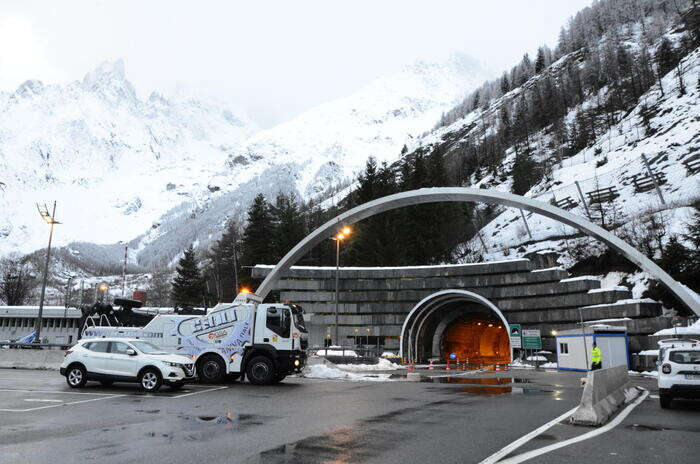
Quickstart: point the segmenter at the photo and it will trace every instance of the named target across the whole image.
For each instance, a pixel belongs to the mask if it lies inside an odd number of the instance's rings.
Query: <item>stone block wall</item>
[[[625,325],[629,330],[631,352],[646,348],[645,336],[669,325],[668,319],[661,317],[661,304],[647,300],[631,300],[631,293],[623,288],[601,289],[601,282],[591,277],[570,279],[566,271],[558,268],[535,269],[527,258],[506,261],[453,265],[383,268],[340,268],[338,302],[339,324],[339,337],[344,344],[352,344],[350,337],[367,334],[368,327],[370,337],[381,337],[387,350],[397,350],[403,322],[406,316],[420,300],[440,290],[463,289],[482,295],[498,307],[510,323],[520,323],[524,329],[541,329],[544,348],[554,352],[552,330],[575,329],[581,318],[585,321],[616,319],[623,320],[607,322],[613,325]],[[336,269],[332,267],[292,267],[276,285],[281,301],[288,300],[302,305],[307,314],[311,345],[322,345],[327,334],[332,333],[335,322],[335,283]],[[253,268],[253,278],[264,278],[273,267],[260,265]]]

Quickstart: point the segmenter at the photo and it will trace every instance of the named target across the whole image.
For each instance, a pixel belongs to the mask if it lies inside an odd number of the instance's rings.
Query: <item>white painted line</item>
[[[112,396],[96,398],[58,404],[56,404],[26,409],[0,409],[0,412],[27,412],[45,409],[60,407],[62,406],[78,404],[109,399],[113,398],[127,396],[125,395],[117,394]]]
[[[220,390],[229,388],[226,386],[220,386],[222,387],[211,388],[206,390],[202,390],[189,393],[182,394],[170,397],[168,397],[172,399],[185,397],[198,394],[203,393]]]
[[[45,393],[60,394],[83,395],[108,396],[112,396],[116,393],[104,393],[86,392],[64,391],[37,390],[23,389],[0,389],[0,392],[12,392],[35,393]]]
[[[482,461],[478,464],[493,464],[497,462],[502,458],[529,441],[546,430],[564,420],[575,413],[579,406],[577,406],[532,431],[493,454]]]
[[[631,412],[635,407],[645,400],[649,393],[646,389],[633,403],[629,405],[617,416],[609,423],[594,430],[576,437],[557,443],[518,455],[500,462],[499,464],[517,464],[541,455],[560,448],[588,439],[607,432],[621,423]]]
[[[27,398],[23,400],[26,402],[39,402],[58,403],[65,403],[61,400],[53,399],[40,399],[42,398],[35,399],[31,398]]]

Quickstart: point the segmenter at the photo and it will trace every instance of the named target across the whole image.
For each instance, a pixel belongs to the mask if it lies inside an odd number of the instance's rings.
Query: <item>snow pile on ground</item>
[[[350,357],[359,357],[355,351],[347,349],[343,350],[339,347],[331,346],[330,348],[326,349],[319,350],[314,353],[314,356],[329,356]]]
[[[546,362],[548,361],[546,357],[542,356],[529,356],[525,359],[528,361],[534,362],[538,361],[542,362]]]
[[[386,351],[381,354],[381,358],[394,358],[398,357],[398,354],[388,351]]]
[[[322,364],[317,364],[308,367],[304,373],[304,377],[319,379],[333,379],[353,381],[389,381],[389,374],[376,374],[366,375],[347,372]]]
[[[337,366],[341,369],[345,371],[353,372],[370,371],[376,371],[397,370],[403,368],[400,365],[393,363],[386,359],[380,358],[378,364],[338,364]]]
[[[658,371],[644,371],[639,374],[641,375],[649,377],[658,377]]]
[[[664,336],[685,335],[700,335],[700,319],[692,324],[686,327],[679,327],[663,329],[653,334],[655,336]]]
[[[526,369],[533,368],[535,367],[533,365],[524,363],[518,359],[516,359],[511,362],[510,367],[513,368],[522,368]]]
[[[639,355],[648,356],[659,356],[659,351],[658,349],[656,350],[644,350],[639,353]]]
[[[552,362],[548,362],[539,366],[542,368],[558,369],[558,363]]]

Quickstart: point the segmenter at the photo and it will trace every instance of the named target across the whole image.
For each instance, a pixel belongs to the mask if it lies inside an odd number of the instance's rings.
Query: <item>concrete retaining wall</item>
[[[65,354],[64,350],[47,350],[25,349],[0,349],[0,368],[14,368],[37,369],[45,369],[58,370],[64,358]]]
[[[608,421],[612,414],[624,403],[629,401],[638,395],[639,391],[635,388],[630,388],[626,364],[615,367],[588,372],[579,408],[571,418],[571,423],[586,425],[601,425]]]
[[[408,313],[424,297],[445,289],[464,289],[483,296],[497,306],[509,323],[520,323],[523,329],[540,329],[545,349],[554,351],[554,338],[550,336],[552,331],[576,328],[581,316],[587,321],[605,319],[628,318],[633,320],[612,323],[627,326],[628,332],[634,339],[629,346],[633,352],[644,346],[642,337],[668,326],[669,320],[657,317],[661,315],[661,304],[641,301],[618,303],[631,297],[630,292],[620,288],[600,289],[601,282],[593,278],[569,279],[566,271],[557,268],[538,270],[526,258],[508,261],[457,265],[380,268],[339,268],[339,340],[333,343],[353,344],[357,328],[362,336],[370,327],[370,337],[381,337],[387,350],[397,350],[402,325]],[[335,323],[335,268],[321,267],[292,267],[276,285],[281,301],[288,300],[301,304],[309,316],[307,326],[310,332],[310,345],[322,345]],[[273,266],[255,266],[252,273],[254,278],[264,278],[271,270]]]

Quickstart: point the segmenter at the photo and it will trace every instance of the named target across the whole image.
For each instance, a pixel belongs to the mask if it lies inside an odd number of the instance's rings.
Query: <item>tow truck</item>
[[[199,380],[208,383],[218,383],[226,378],[233,381],[247,377],[249,382],[262,385],[280,382],[288,375],[301,371],[306,362],[306,350],[308,346],[308,332],[304,324],[303,309],[298,305],[277,303],[263,304],[261,298],[253,293],[241,292],[232,303],[221,303],[210,309],[206,315],[191,315],[159,314],[143,327],[96,326],[83,329],[82,338],[120,337],[145,340],[170,353],[187,355],[194,360]]]

